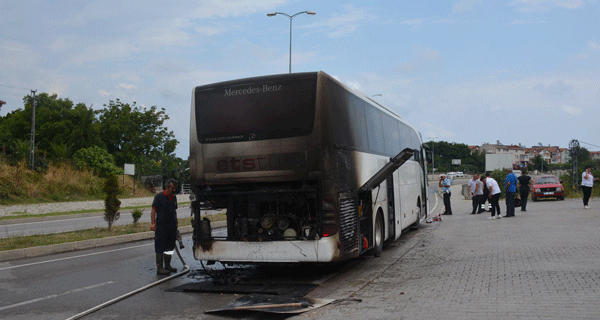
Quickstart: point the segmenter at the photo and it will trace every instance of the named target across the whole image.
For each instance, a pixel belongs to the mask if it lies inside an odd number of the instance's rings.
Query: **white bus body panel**
[[[320,262],[325,263],[340,260],[336,255],[338,251],[337,246],[338,238],[336,234],[334,236],[313,240],[273,241],[255,242],[233,241],[213,241],[212,246],[210,250],[204,251],[199,247],[195,247],[194,254],[195,259],[199,260],[250,263],[288,263],[311,262]]]
[[[419,217],[420,209],[417,205],[417,200],[421,195],[422,180],[421,182],[422,169],[418,162],[413,160],[409,160],[400,167],[397,171],[393,173],[394,188],[395,226],[395,236],[394,240],[399,238],[403,229],[418,221]],[[356,173],[358,177],[359,184],[358,188],[365,183],[390,160],[389,157],[371,154],[363,152],[354,152],[355,162],[360,169]],[[377,188],[372,191],[373,207],[374,214],[381,208],[384,216],[385,240],[389,239],[388,223],[387,188],[387,179]],[[373,227],[375,224],[376,215],[373,214]]]

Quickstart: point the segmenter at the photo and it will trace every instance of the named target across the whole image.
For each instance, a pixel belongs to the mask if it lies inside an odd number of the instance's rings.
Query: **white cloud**
[[[540,23],[543,21],[539,20],[515,20],[507,24],[510,25],[524,25]]]
[[[443,68],[445,63],[444,59],[440,53],[430,48],[416,45],[412,49],[413,55],[408,61],[400,63],[397,65],[396,69],[403,72],[409,72],[409,73],[426,70],[431,71],[439,70]]]
[[[445,129],[444,126],[432,124],[428,122],[422,122],[418,124],[421,130],[424,142],[435,140],[436,141],[452,141],[456,139],[456,134],[453,132]]]
[[[534,91],[540,92],[543,96],[565,96],[573,91],[573,86],[565,84],[563,80],[561,79],[552,84],[547,86],[541,82],[534,87]]]
[[[76,52],[75,56],[72,60],[72,63],[81,64],[88,62],[102,61],[117,58],[129,57],[133,53],[138,53],[147,50],[147,48],[145,48],[136,43],[132,43],[132,41],[128,39],[116,39],[111,41],[103,43],[100,43],[79,49],[73,48]],[[71,63],[67,61],[66,63]]]
[[[132,84],[126,84],[120,83],[117,85],[121,88],[126,89],[135,89],[136,87]]]
[[[347,86],[355,90],[360,90],[360,84],[358,82],[354,81],[349,81],[348,83],[347,81]]]
[[[0,56],[3,57],[0,61],[0,65],[3,70],[4,75],[6,68],[21,68],[22,66],[38,64],[41,60],[41,54],[31,46],[24,43],[13,41],[0,41]]]
[[[422,26],[423,20],[421,19],[415,19],[411,20],[406,20],[400,23],[406,25],[410,26],[412,27],[408,30],[410,31],[414,31],[417,30]]]
[[[570,106],[571,105],[566,105],[562,107],[562,111],[570,115],[578,115],[582,114],[582,108],[578,107]]]
[[[108,96],[112,95],[108,92],[100,89],[100,90],[97,92],[103,96]]]
[[[595,42],[590,40],[588,43],[588,46],[593,49],[597,50],[600,49],[600,43]]]
[[[203,36],[209,36],[207,37],[213,36],[224,33],[226,29],[226,28],[219,26],[198,26],[193,29],[197,32],[197,33]]]
[[[511,4],[517,7],[519,11],[526,12],[546,11],[550,9],[555,7],[567,9],[580,9],[585,5],[586,1],[584,0],[514,0]]]
[[[453,12],[461,13],[462,12],[468,12],[472,11],[477,4],[482,3],[482,0],[459,0],[453,4]]]
[[[421,20],[423,19],[414,19],[412,20],[406,20],[402,22],[402,24],[409,25],[421,25],[423,21]]]
[[[347,36],[353,34],[366,21],[374,20],[373,16],[365,12],[365,10],[356,8],[351,5],[343,5],[342,8],[345,12],[341,14],[333,14],[332,17],[323,22],[319,22],[311,24],[307,27],[314,28],[322,27],[331,30],[326,34],[331,38],[335,38]]]

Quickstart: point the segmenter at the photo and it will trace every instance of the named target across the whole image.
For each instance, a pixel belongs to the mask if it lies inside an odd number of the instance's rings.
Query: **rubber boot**
[[[167,270],[168,269],[163,268],[163,254],[161,253],[156,253],[157,274],[158,275],[167,275],[171,273]]]
[[[177,272],[177,269],[172,267],[171,267],[170,263],[171,261],[172,255],[164,254],[164,263],[165,267],[164,267],[167,271],[172,272]]]

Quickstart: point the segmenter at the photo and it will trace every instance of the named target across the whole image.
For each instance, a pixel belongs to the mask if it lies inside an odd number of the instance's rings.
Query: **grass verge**
[[[54,212],[42,214],[33,214],[25,212],[17,212],[9,213],[10,215],[0,217],[0,221],[9,220],[19,219],[34,218],[40,218],[58,216],[65,216],[77,214],[94,213],[102,213],[105,209],[91,209],[87,210],[83,210],[64,212]],[[124,211],[138,209],[145,209],[150,208],[150,205],[145,205],[143,206],[132,206],[120,208],[121,211]],[[191,202],[179,202],[178,205],[183,205],[188,204]],[[121,215],[128,213],[126,212],[121,212]]]
[[[107,228],[97,228],[54,234],[26,236],[22,236],[9,238],[4,238],[0,239],[0,251],[4,251],[31,247],[42,246],[94,239],[130,234],[142,232],[150,231],[150,223],[138,223],[137,225],[113,226],[110,233]],[[225,212],[207,217],[211,222],[222,221],[226,219]],[[181,218],[179,221],[179,227],[190,225],[191,221],[190,218]]]

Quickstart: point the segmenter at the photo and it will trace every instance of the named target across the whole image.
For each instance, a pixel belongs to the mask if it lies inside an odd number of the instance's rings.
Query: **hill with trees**
[[[23,171],[33,167],[36,173],[46,173],[49,168],[57,169],[71,166],[81,171],[86,169],[101,178],[115,174],[122,174],[124,163],[130,163],[136,166],[136,176],[157,175],[187,181],[188,161],[176,157],[174,152],[178,143],[173,132],[164,126],[165,121],[169,118],[164,109],[154,106],[147,108],[138,107],[135,102],[110,101],[97,111],[83,103],[75,103],[67,98],[59,98],[57,94],[40,93],[35,99],[35,164],[28,163],[30,150],[33,96],[23,97],[24,107],[13,111],[0,118],[0,161],[7,166]],[[12,185],[9,181],[0,181],[0,187]],[[7,198],[6,192],[0,192],[0,200]],[[10,176],[2,175],[1,180],[10,179]]]

